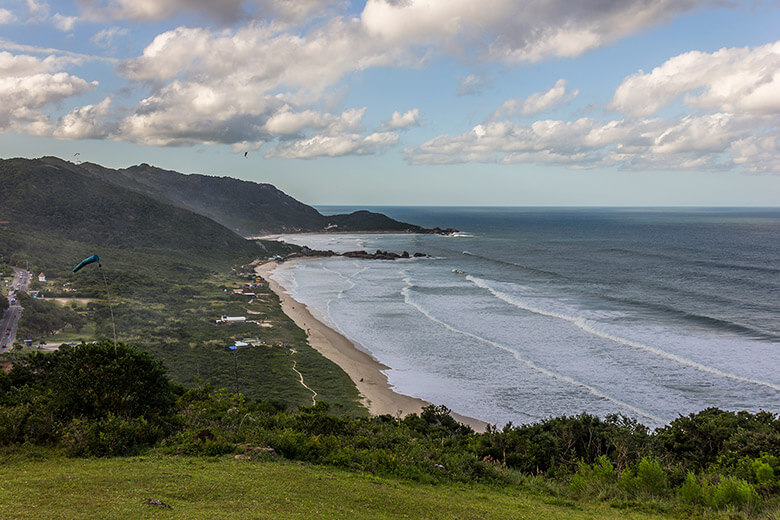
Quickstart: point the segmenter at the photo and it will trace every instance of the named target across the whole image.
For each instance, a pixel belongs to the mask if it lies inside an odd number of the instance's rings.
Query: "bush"
[[[693,473],[688,472],[685,480],[677,490],[677,496],[684,503],[696,506],[704,505],[707,500],[705,493],[705,489]]]
[[[67,426],[62,437],[62,443],[67,455],[72,456],[128,456],[138,454],[142,448],[155,444],[164,437],[164,433],[160,427],[151,423],[144,418],[127,419],[109,414],[105,417],[91,421],[81,418],[73,419]]]
[[[758,510],[760,505],[758,493],[752,485],[742,479],[725,478],[712,490],[711,505],[718,509],[724,509],[728,508],[743,509],[754,511]]]
[[[578,472],[571,477],[569,488],[574,495],[581,497],[586,496],[603,499],[614,494],[617,477],[614,471],[614,467],[606,456],[602,456],[598,458],[594,464],[590,465],[581,460],[578,467]]]
[[[27,384],[46,389],[51,395],[50,412],[66,421],[75,418],[99,418],[111,415],[128,419],[136,417],[161,418],[172,414],[175,402],[172,385],[166,375],[166,368],[149,354],[135,347],[107,342],[91,344],[82,344],[75,348],[49,354],[33,353],[26,366],[14,365],[11,376],[18,374],[17,384]]]
[[[639,490],[652,496],[660,496],[665,494],[668,490],[668,483],[666,474],[659,464],[655,459],[648,457],[643,457],[638,466],[636,476]]]

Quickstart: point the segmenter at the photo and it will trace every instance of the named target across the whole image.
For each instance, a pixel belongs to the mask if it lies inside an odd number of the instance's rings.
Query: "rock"
[[[459,232],[459,230],[452,228],[442,229],[438,227],[436,227],[427,231],[431,234],[446,235],[452,235]]]

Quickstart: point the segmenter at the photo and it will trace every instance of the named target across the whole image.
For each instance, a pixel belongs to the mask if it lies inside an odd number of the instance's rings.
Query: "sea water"
[[[531,423],[552,416],[586,413],[602,416],[619,412],[655,428],[680,416],[707,408],[780,412],[780,209],[622,209],[408,208],[369,208],[410,223],[461,230],[452,236],[397,234],[287,235],[283,240],[317,249],[341,252],[356,250],[425,253],[429,257],[397,260],[370,260],[330,257],[283,265],[272,276],[319,317],[390,368],[386,375],[395,390],[498,425]],[[356,209],[328,207],[319,210],[331,214]]]

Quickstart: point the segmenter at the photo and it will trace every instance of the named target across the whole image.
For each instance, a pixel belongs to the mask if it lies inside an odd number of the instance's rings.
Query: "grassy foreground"
[[[515,519],[532,518],[589,519],[662,518],[636,511],[617,510],[603,504],[576,503],[515,488],[502,490],[482,485],[443,484],[431,485],[382,478],[326,467],[282,461],[262,462],[235,459],[231,456],[217,458],[143,457],[100,459],[80,459],[48,457],[43,460],[2,460],[0,455],[0,519],[132,518],[243,519],[462,519]],[[171,507],[147,505],[149,499],[159,500]]]

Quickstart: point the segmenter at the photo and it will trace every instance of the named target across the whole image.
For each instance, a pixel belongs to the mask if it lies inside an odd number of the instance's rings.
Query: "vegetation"
[[[482,435],[455,421],[446,408],[431,406],[406,418],[333,415],[325,402],[292,410],[272,399],[247,400],[244,396],[204,385],[188,389],[171,384],[161,363],[133,346],[105,343],[85,344],[48,355],[34,354],[14,366],[9,375],[0,375],[0,444],[52,449],[70,456],[105,456],[128,455],[230,457],[242,461],[268,462],[281,459],[335,467],[422,484],[485,486],[511,494],[522,488],[572,503],[603,502],[613,507],[673,514],[740,514],[749,516],[778,510],[780,491],[780,418],[767,412],[755,414],[708,409],[679,419],[653,433],[629,418],[615,416],[603,420],[587,414],[549,419],[537,424],[491,429]],[[711,448],[703,455],[697,446]]]
[[[18,292],[17,297],[24,310],[19,325],[18,335],[23,338],[32,337],[42,338],[53,335],[66,328],[71,328],[77,331],[81,330],[86,323],[86,318],[71,308],[60,307],[50,302],[40,299],[36,299],[23,292]]]
[[[166,204],[171,204],[204,216],[240,234],[248,236],[270,233],[307,231],[320,231],[333,224],[341,231],[424,231],[420,226],[399,222],[380,214],[363,211],[346,215],[324,216],[315,209],[292,198],[271,185],[223,177],[192,174],[186,175],[177,172],[164,170],[143,164],[124,169],[114,170],[90,163],[76,165],[54,158],[45,158],[39,161],[53,167],[77,170],[90,175],[94,178]]]

